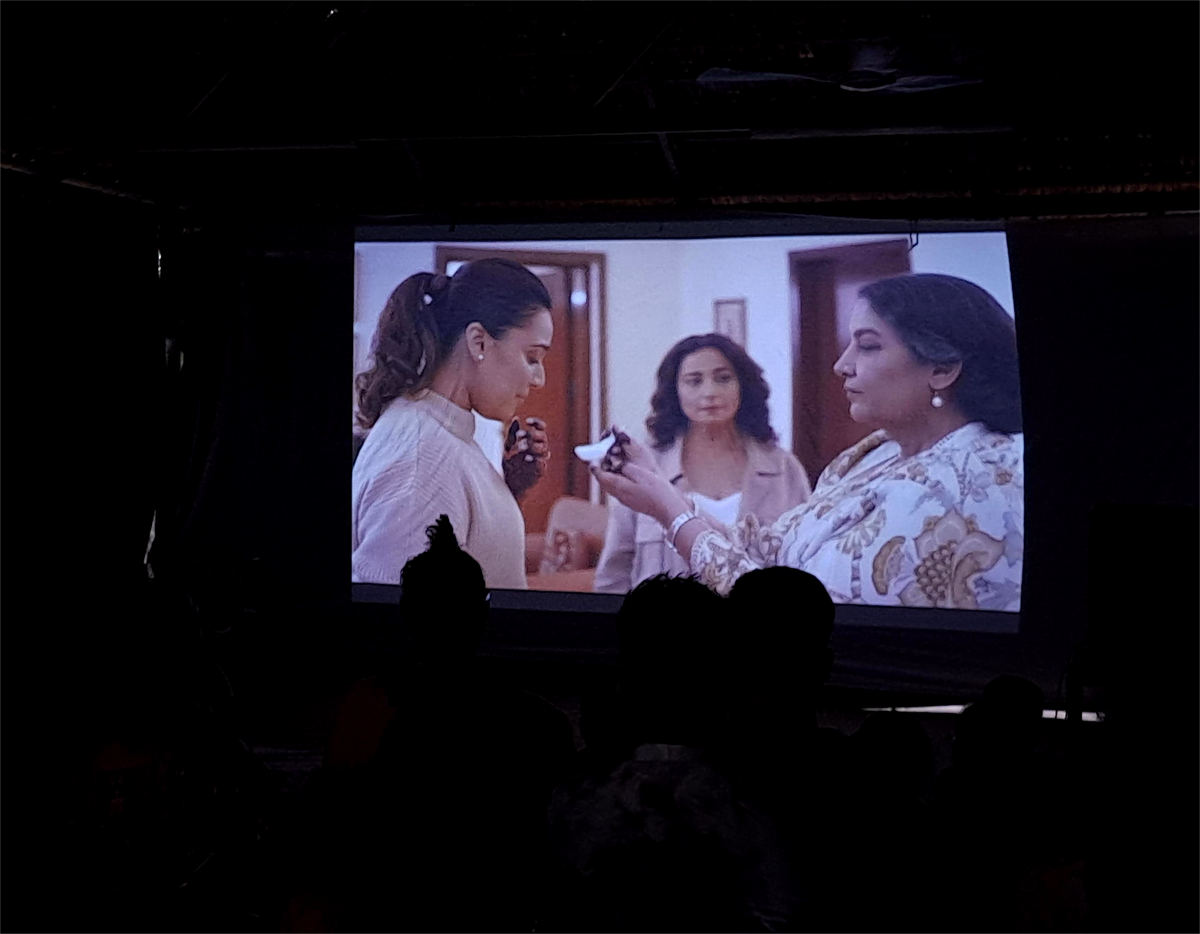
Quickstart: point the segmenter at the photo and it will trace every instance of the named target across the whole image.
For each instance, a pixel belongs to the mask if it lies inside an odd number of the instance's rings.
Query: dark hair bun
[[[427,527],[426,532],[430,551],[441,553],[448,551],[457,551],[461,550],[448,515],[442,514],[433,525]]]

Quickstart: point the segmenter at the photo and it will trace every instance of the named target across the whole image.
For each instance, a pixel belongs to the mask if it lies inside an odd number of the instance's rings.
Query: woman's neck
[[[706,456],[714,454],[741,453],[744,449],[742,437],[735,423],[731,421],[717,424],[691,424],[684,437],[684,447],[691,454],[700,454]]]
[[[742,486],[746,462],[746,454],[741,436],[734,424],[730,422],[723,425],[691,426],[684,438],[681,454],[681,465],[687,486],[692,492],[720,500],[740,490]]]
[[[913,456],[931,447],[947,435],[970,422],[958,409],[947,407],[939,410],[933,410],[923,419],[887,427],[888,436],[900,445],[902,456],[906,458]]]
[[[444,397],[460,407],[468,411],[472,409],[469,392],[458,365],[451,359],[434,375],[429,388],[434,392]]]

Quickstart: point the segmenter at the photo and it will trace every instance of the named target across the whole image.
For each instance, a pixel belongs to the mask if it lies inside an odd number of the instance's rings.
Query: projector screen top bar
[[[379,242],[396,241],[431,242],[437,241],[546,240],[704,239],[822,235],[892,234],[918,236],[923,233],[996,232],[1006,230],[1001,220],[919,220],[905,221],[782,215],[764,216],[756,211],[747,215],[685,219],[639,220],[460,223],[430,223],[427,218],[415,218],[412,224],[385,223],[358,226],[354,240]]]

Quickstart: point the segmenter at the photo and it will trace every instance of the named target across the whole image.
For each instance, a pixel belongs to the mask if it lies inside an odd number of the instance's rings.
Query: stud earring
[[[940,408],[944,406],[944,401],[940,395],[935,392],[931,400],[931,405],[935,408]]]
[[[479,354],[478,356],[478,360],[481,361],[485,360],[484,359],[484,355],[483,354]]]

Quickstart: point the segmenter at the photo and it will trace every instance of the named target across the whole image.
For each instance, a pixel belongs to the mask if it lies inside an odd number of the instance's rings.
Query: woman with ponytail
[[[475,414],[507,423],[531,391],[544,385],[543,357],[552,344],[551,298],[538,278],[521,265],[506,259],[482,259],[464,265],[451,277],[422,272],[409,277],[392,292],[379,321],[372,346],[372,367],[356,378],[360,427],[369,432],[354,464],[352,487],[352,577],[353,581],[398,584],[405,561],[426,549],[426,530],[442,515],[447,516],[463,549],[481,564],[488,587],[524,589],[524,520],[512,491],[475,442]]]

